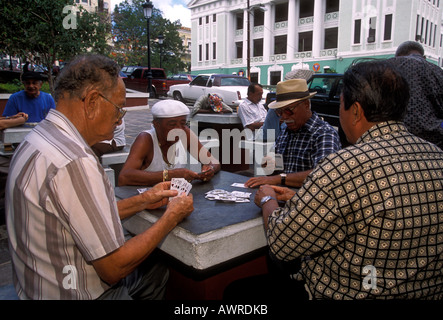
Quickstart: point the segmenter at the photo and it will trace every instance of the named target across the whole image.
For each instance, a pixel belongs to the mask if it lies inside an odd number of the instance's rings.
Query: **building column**
[[[298,21],[296,11],[297,13],[296,6],[296,0],[289,0],[288,5],[288,24],[287,45],[287,58],[289,61],[294,59],[294,55],[296,46],[296,37],[297,23]]]
[[[320,52],[322,45],[322,34],[324,26],[324,9],[323,4],[324,0],[315,0],[314,7],[314,22],[313,37],[312,54],[314,58],[316,58],[320,57]]]
[[[266,3],[265,6],[266,11],[264,13],[264,29],[263,50],[263,62],[268,63],[270,58],[271,53],[271,49],[273,48],[271,41],[272,41],[272,35],[274,27],[273,26],[272,15],[273,17],[272,11],[271,11],[273,8],[270,3]]]
[[[226,52],[225,57],[226,57],[225,61],[221,62],[227,64],[228,66],[231,65],[231,61],[234,59],[236,52],[236,47],[234,37],[235,39],[235,32],[234,15],[231,10],[230,12],[229,10],[225,13],[225,17],[226,24],[225,28],[226,34],[226,39],[227,37],[225,50]],[[219,33],[217,35],[217,40],[218,42]],[[219,44],[216,45],[219,46]]]

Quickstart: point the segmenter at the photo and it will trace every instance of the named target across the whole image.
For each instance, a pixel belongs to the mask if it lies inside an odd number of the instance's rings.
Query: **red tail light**
[[[237,90],[238,100],[241,100],[241,93],[238,91]]]

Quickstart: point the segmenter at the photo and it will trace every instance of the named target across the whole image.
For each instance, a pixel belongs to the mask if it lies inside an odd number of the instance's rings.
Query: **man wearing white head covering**
[[[119,175],[119,185],[153,185],[162,181],[168,181],[174,178],[184,178],[189,181],[197,179],[204,181],[209,181],[221,168],[220,163],[203,147],[198,138],[186,125],[187,119],[190,112],[188,107],[183,102],[172,100],[164,100],[157,103],[153,106],[151,111],[154,119],[152,128],[142,132],[138,135],[132,146],[128,157]],[[199,160],[202,164],[202,171],[198,173],[186,168],[187,160],[187,152],[190,152],[194,158]],[[199,146],[191,148],[191,146]]]

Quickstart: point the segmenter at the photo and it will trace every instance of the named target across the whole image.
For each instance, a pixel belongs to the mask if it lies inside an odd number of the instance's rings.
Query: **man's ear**
[[[93,90],[89,92],[88,93],[84,99],[85,117],[88,119],[94,119],[99,109],[99,95],[97,91]]]
[[[353,125],[354,125],[361,121],[364,117],[364,111],[359,102],[353,102],[355,103],[351,106],[351,110],[353,117]]]

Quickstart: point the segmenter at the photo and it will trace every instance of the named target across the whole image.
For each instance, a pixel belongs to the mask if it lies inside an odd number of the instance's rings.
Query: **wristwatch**
[[[280,174],[281,178],[281,185],[285,185],[287,175],[286,173],[282,173]]]
[[[261,207],[266,203],[271,200],[275,200],[277,199],[273,197],[268,195],[269,196],[265,196],[261,199],[260,203],[260,207]]]

